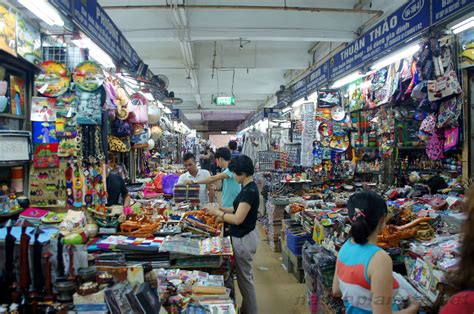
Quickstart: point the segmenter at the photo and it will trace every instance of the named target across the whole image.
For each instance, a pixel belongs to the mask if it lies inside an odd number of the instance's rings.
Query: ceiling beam
[[[357,37],[353,31],[345,30],[332,30],[316,28],[226,28],[220,27],[218,32],[214,29],[202,29],[194,28],[186,28],[180,30],[189,34],[189,40],[194,41],[214,41],[235,40],[241,38],[253,41],[292,41],[311,42],[318,41],[341,42],[346,42],[354,40]],[[152,29],[149,28],[145,29],[123,29],[122,31],[127,37],[130,43],[142,43],[162,41],[169,42],[174,42],[178,41],[180,29],[169,28],[158,28]]]
[[[254,11],[258,10],[273,11],[284,11],[320,13],[346,13],[351,14],[356,13],[371,14],[381,16],[384,11],[359,8],[338,8],[322,7],[278,6],[245,5],[210,5],[188,4],[173,4],[171,5],[121,5],[117,6],[111,5],[106,5],[102,7],[108,10],[133,9],[172,9],[176,8],[185,9],[222,10],[249,10]]]
[[[177,4],[173,4],[173,13],[174,20],[178,27],[183,30],[179,38],[181,51],[183,55],[187,69],[191,84],[195,99],[197,105],[201,105],[202,102],[200,92],[198,77],[197,73],[195,69],[195,61],[192,48],[192,44],[189,36],[188,27],[188,23],[186,13],[184,7],[180,6]]]

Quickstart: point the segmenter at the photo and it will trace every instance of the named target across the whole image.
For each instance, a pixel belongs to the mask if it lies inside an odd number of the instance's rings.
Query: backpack
[[[429,114],[422,122],[420,126],[420,131],[422,131],[426,133],[432,134],[435,132],[436,128],[436,115],[432,113],[433,114]]]

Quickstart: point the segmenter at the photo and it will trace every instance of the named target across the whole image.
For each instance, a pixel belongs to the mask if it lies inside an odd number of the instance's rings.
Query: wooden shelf
[[[425,150],[426,148],[426,146],[399,146],[395,147],[398,148],[400,150]]]
[[[12,114],[4,113],[0,113],[0,118],[6,118],[13,119],[24,120],[27,118],[24,116],[20,116]]]

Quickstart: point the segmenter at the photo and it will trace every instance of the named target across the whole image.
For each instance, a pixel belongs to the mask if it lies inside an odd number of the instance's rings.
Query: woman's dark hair
[[[229,141],[228,145],[229,149],[233,151],[237,150],[238,147],[238,143],[236,141],[232,140],[233,141]]]
[[[190,152],[186,153],[183,157],[183,161],[186,161],[192,159],[195,161],[196,159],[195,155],[192,153],[188,153]]]
[[[349,199],[347,205],[349,216],[352,223],[351,233],[355,242],[359,244],[364,244],[368,242],[368,238],[374,231],[377,227],[381,218],[387,214],[387,208],[385,200],[375,192],[365,190],[361,192],[354,193]]]
[[[239,175],[245,174],[247,176],[252,176],[254,173],[254,166],[252,161],[251,158],[245,155],[241,155],[233,158],[230,162],[229,166],[229,170]]]
[[[463,208],[463,212],[466,214],[467,218],[463,223],[461,229],[461,239],[460,262],[457,268],[452,273],[448,275],[449,289],[453,294],[465,290],[474,289],[474,264],[472,261],[474,254],[474,186],[468,193]]]
[[[215,159],[222,157],[224,160],[229,161],[231,160],[231,153],[229,149],[225,147],[220,147],[222,148],[218,148],[215,154]]]
[[[439,190],[441,190],[447,188],[448,186],[446,182],[443,178],[438,175],[436,175],[428,180],[426,184],[429,186],[430,190],[430,194],[435,194],[439,192]]]

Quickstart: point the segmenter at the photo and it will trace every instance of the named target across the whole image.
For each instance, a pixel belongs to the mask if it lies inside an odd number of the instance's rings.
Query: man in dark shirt
[[[241,155],[241,154],[238,150],[238,145],[237,141],[233,140],[230,140],[228,144],[228,148],[230,149],[231,153],[231,158],[233,158]]]
[[[130,197],[127,188],[126,188],[124,179],[116,172],[111,169],[113,169],[109,163],[108,170],[108,175],[106,180],[108,197],[107,200],[107,206],[118,205],[122,205],[127,208],[130,204]],[[120,198],[122,195],[123,204],[119,204]]]

